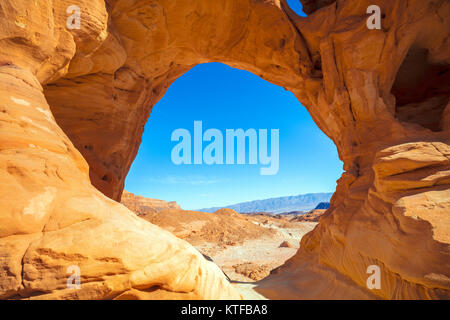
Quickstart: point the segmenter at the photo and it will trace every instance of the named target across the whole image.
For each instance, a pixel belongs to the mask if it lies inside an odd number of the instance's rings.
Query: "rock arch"
[[[0,42],[0,176],[0,206],[3,210],[0,216],[0,297],[63,298],[105,298],[128,297],[167,298],[240,298],[240,294],[229,284],[215,265],[205,260],[189,245],[157,227],[141,221],[114,200],[120,199],[125,177],[136,154],[145,122],[152,108],[173,81],[196,64],[215,61],[250,71],[271,82],[292,91],[308,110],[317,124],[336,144],[345,170],[327,213],[317,228],[303,239],[299,253],[260,284],[258,290],[271,298],[449,298],[450,190],[450,113],[448,88],[445,81],[450,60],[448,39],[450,4],[442,0],[382,1],[306,1],[309,18],[301,18],[291,11],[284,0],[195,0],[70,0],[56,3],[1,0],[0,23],[4,26]],[[417,69],[434,69],[431,93],[409,101],[402,98],[410,87],[402,85],[404,62],[425,65]],[[380,6],[384,14],[382,30],[367,30],[365,10],[373,2]],[[80,30],[66,30],[66,7],[74,4],[81,8],[82,26]],[[67,266],[80,265],[83,285],[81,290],[66,289]],[[367,266],[377,264],[382,270],[381,290],[366,289]],[[431,118],[432,128],[417,121],[416,113],[439,109]],[[421,59],[409,59],[408,52],[426,52]],[[427,72],[416,72],[417,83],[430,81],[420,78]]]

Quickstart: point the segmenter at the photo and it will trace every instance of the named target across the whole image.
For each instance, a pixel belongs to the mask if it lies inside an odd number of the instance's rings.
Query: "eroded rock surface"
[[[329,209],[313,232],[304,237],[299,252],[273,275],[259,284],[259,291],[270,298],[450,298],[450,165],[449,42],[450,4],[447,0],[304,1],[310,16],[303,19],[291,11],[284,0],[102,0],[38,1],[0,0],[0,293],[0,297],[65,298],[240,298],[239,294],[231,287],[216,266],[205,260],[187,243],[141,219],[113,200],[120,200],[126,175],[137,152],[144,126],[153,106],[164,94],[170,84],[196,64],[216,61],[249,71],[294,93],[310,113],[317,124],[336,144],[345,172],[339,181]],[[366,8],[373,4],[380,5],[383,15],[381,31],[366,28]],[[67,266],[81,265],[82,290],[66,290]],[[81,30],[66,29],[67,9],[70,5],[78,5],[82,11]],[[381,289],[367,290],[367,267],[373,263],[381,267]]]

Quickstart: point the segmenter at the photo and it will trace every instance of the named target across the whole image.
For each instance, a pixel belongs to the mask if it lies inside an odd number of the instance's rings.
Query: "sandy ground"
[[[277,231],[275,237],[264,237],[260,239],[248,240],[237,246],[227,246],[221,249],[214,243],[206,243],[195,247],[201,252],[208,252],[210,257],[224,272],[230,279],[232,284],[239,290],[245,300],[267,300],[265,297],[254,290],[257,281],[237,272],[233,266],[241,264],[251,263],[257,269],[262,266],[263,272],[257,275],[263,278],[272,270],[280,266],[295,254],[299,248],[301,238],[305,234],[313,229],[318,224],[315,222],[299,222],[290,224],[287,228],[280,227],[281,223],[274,223],[271,221],[268,223],[256,223],[261,226],[269,229]],[[292,248],[286,247],[280,247],[280,244],[286,240],[294,246]]]
[[[256,282],[268,276],[272,270],[280,266],[295,254],[299,248],[301,238],[316,226],[318,222],[301,220],[298,216],[280,215],[274,215],[263,213],[240,214],[230,209],[221,209],[213,213],[209,213],[194,211],[188,211],[168,206],[166,209],[159,211],[150,206],[153,202],[143,197],[133,198],[130,207],[134,209],[138,216],[171,232],[178,237],[189,242],[207,258],[217,264],[227,276],[232,284],[238,288],[245,299],[265,299],[260,294],[253,290]]]
[[[302,222],[294,223],[289,228],[285,228],[275,225],[272,221],[268,223],[260,223],[259,225],[265,228],[271,229],[276,231],[275,236],[248,240],[239,245],[227,246],[219,246],[215,243],[209,242],[194,246],[201,252],[209,256],[225,273],[232,281],[249,282],[254,282],[263,278],[272,270],[280,266],[297,252],[302,236],[313,229],[317,223],[313,222]],[[237,272],[234,266],[249,264],[249,269],[256,268],[259,273],[253,279]],[[288,241],[293,247],[279,247],[284,241]]]

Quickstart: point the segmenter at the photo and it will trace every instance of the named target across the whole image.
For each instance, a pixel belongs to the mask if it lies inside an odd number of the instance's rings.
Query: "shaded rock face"
[[[318,10],[323,7],[325,7],[332,4],[336,2],[336,0],[298,0],[302,3],[303,9],[304,12],[309,15],[310,14]]]
[[[318,204],[315,208],[316,209],[328,209],[330,205],[330,203],[328,202],[322,202]]]
[[[0,297],[65,298],[241,298],[215,265],[207,261],[187,243],[141,219],[113,200],[120,200],[126,175],[137,152],[144,126],[152,107],[179,76],[199,63],[220,62],[249,71],[292,92],[306,107],[317,124],[336,144],[345,172],[340,179],[329,208],[314,231],[303,238],[299,252],[283,266],[259,284],[258,290],[270,298],[450,298],[450,109],[448,89],[450,2],[443,0],[305,1],[305,11],[313,13],[307,18],[296,17],[283,0],[108,0],[34,1],[0,0],[0,208]],[[377,3],[383,11],[382,30],[367,30],[366,8]],[[68,5],[79,5],[82,13],[81,30],[66,30],[67,9]],[[82,289],[66,289],[67,269],[70,265],[80,265]],[[369,290],[366,286],[368,265],[378,265],[381,270],[381,289]]]

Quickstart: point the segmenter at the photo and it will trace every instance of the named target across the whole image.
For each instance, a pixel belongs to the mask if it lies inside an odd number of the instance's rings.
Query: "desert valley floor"
[[[268,276],[270,272],[280,266],[297,252],[302,237],[316,226],[319,218],[326,210],[312,210],[310,214],[300,215],[291,214],[281,215],[266,213],[240,214],[233,210],[224,208],[213,213],[194,211],[182,210],[176,203],[136,196],[125,191],[121,202],[142,218],[167,230],[180,238],[189,242],[209,260],[217,264],[226,275],[232,284],[237,287],[244,297],[252,299],[260,299],[265,298],[252,290],[252,283]]]

